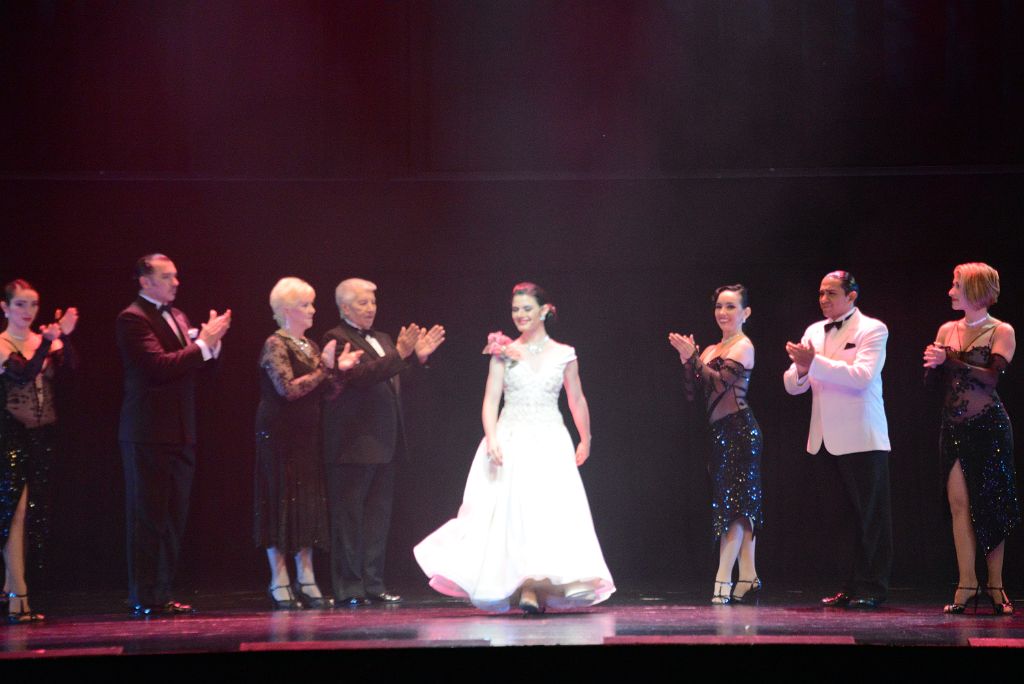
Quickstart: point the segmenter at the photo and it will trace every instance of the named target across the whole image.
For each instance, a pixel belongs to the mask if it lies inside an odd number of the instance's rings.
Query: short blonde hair
[[[271,291],[269,297],[269,302],[275,320],[281,328],[285,326],[284,307],[293,306],[306,297],[315,299],[315,290],[308,282],[296,277],[284,277],[277,282]]]
[[[340,282],[336,288],[335,293],[335,297],[336,303],[340,311],[342,305],[351,303],[356,297],[359,290],[367,290],[373,292],[377,290],[377,285],[370,281],[359,278],[350,278]]]
[[[995,269],[985,263],[977,262],[971,262],[958,265],[954,270],[954,275],[959,275],[963,291],[969,302],[974,306],[980,308],[988,308],[997,302],[1000,291],[999,274]]]

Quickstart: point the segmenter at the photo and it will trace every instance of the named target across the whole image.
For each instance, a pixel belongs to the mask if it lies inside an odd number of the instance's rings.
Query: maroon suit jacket
[[[196,376],[204,363],[202,350],[191,340],[184,346],[152,303],[139,297],[119,314],[116,321],[116,336],[124,367],[124,394],[120,417],[119,440],[125,442],[176,444],[194,444],[196,440],[195,395]],[[185,335],[189,327],[188,320],[180,310],[172,308],[172,313]]]

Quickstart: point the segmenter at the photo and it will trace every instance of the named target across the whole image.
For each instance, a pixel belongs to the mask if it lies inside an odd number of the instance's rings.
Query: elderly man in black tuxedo
[[[343,322],[324,336],[322,346],[334,340],[340,350],[349,342],[352,349],[364,351],[361,363],[346,373],[342,383],[325,399],[322,418],[331,526],[331,565],[334,594],[339,604],[354,607],[376,602],[398,604],[400,597],[387,591],[383,578],[385,556],[392,505],[396,461],[405,454],[406,449],[400,391],[399,374],[411,365],[412,355],[422,365],[444,340],[445,329],[437,324],[428,330],[415,324],[403,327],[394,343],[388,335],[372,329],[376,313],[376,284],[353,277],[337,285],[335,296]]]
[[[208,321],[197,331],[192,330],[183,312],[171,306],[176,296],[179,283],[174,263],[161,253],[140,257],[134,270],[140,289],[138,297],[116,317],[116,336],[124,367],[124,391],[119,432],[126,484],[127,544],[131,614],[141,617],[192,613],[191,606],[174,601],[171,592],[188,506],[195,460],[196,427],[195,410],[195,388],[198,372],[220,355],[221,341],[231,324],[230,309],[221,314],[211,310]]]

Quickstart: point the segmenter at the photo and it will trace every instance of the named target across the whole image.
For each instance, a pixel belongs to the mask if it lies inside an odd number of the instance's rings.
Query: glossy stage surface
[[[981,650],[996,658],[1024,656],[1024,615],[994,616],[990,607],[982,606],[976,615],[952,616],[941,613],[942,598],[898,589],[882,608],[871,611],[818,608],[819,592],[766,590],[759,606],[711,606],[698,592],[618,593],[609,601],[591,609],[531,616],[483,613],[461,602],[426,594],[409,596],[401,605],[320,611],[270,612],[266,598],[253,593],[199,594],[187,597],[197,607],[196,615],[176,618],[130,619],[115,595],[40,595],[36,608],[49,613],[43,624],[0,626],[0,667],[58,662],[117,667],[115,661],[139,662],[140,658],[121,658],[117,656],[150,656],[141,661],[185,663],[203,657],[266,658],[268,653],[278,654],[275,665],[293,658],[329,653],[350,658],[355,669],[386,657],[388,648],[407,665],[430,650],[478,656],[505,647],[589,647],[582,649],[503,649],[511,652],[554,655],[570,663],[577,654],[602,652],[601,658],[588,658],[591,666],[615,657],[621,666],[639,653],[683,656],[709,652],[735,655],[737,664],[759,652],[775,660],[795,652],[809,662],[839,653],[844,660],[885,650],[907,656],[913,651],[928,652],[927,662],[935,664],[940,651],[955,652],[954,661],[977,657],[973,652]]]

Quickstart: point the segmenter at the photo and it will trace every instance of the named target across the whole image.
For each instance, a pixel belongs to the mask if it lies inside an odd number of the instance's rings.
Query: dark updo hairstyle
[[[6,284],[4,291],[4,301],[8,304],[10,304],[17,290],[35,290],[31,283],[23,279],[16,279]]]
[[[544,289],[535,283],[529,282],[521,282],[514,286],[512,292],[512,298],[518,295],[525,295],[532,296],[540,306],[549,305],[549,312],[545,318],[545,323],[553,322],[557,322],[557,309]]]
[[[844,291],[847,295],[851,292],[857,293],[858,300],[860,296],[860,287],[853,275],[850,272],[842,270],[836,270],[826,274],[825,278],[834,278],[839,280]]]
[[[741,284],[738,283],[730,285],[724,285],[717,288],[714,292],[712,299],[712,303],[717,303],[717,300],[721,293],[726,291],[738,293],[741,301],[741,305],[744,309],[749,306],[749,298],[747,288]]]

